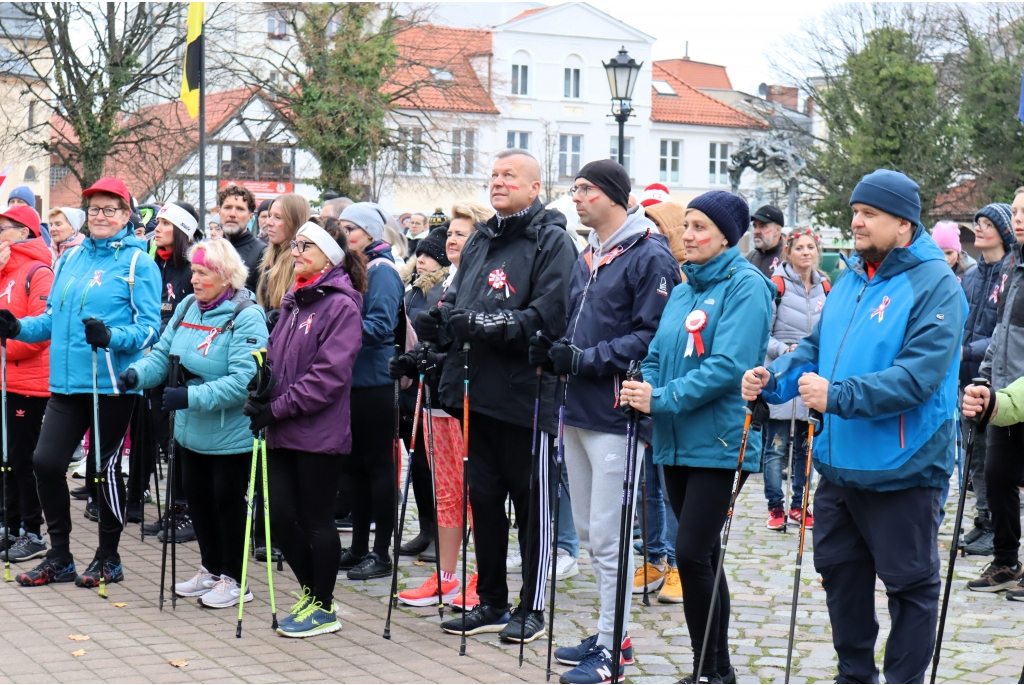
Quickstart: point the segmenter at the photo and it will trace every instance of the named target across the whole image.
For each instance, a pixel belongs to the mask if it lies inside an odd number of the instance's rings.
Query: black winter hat
[[[416,255],[424,253],[436,260],[443,268],[451,265],[446,253],[446,246],[448,226],[446,224],[431,230],[427,236],[418,242],[416,250]]]
[[[974,217],[974,223],[978,222],[979,217],[984,217],[989,219],[995,226],[999,233],[1005,249],[1009,251],[1016,239],[1012,226],[1012,206],[1004,203],[991,203],[978,211]]]
[[[631,191],[631,184],[628,174],[623,167],[613,160],[607,159],[602,159],[587,163],[576,176],[576,180],[584,178],[599,188],[615,203],[624,208],[628,206],[629,195]]]
[[[688,205],[688,209],[695,209],[704,213],[718,228],[726,238],[730,247],[735,246],[747,230],[750,221],[749,208],[745,200],[739,196],[725,191],[711,191],[694,198]]]

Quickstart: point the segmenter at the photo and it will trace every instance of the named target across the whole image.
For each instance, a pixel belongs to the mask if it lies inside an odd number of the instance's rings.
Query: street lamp
[[[606,71],[612,98],[612,115],[619,125],[618,150],[618,162],[624,166],[624,125],[633,113],[631,102],[633,90],[643,63],[638,63],[628,54],[623,46],[616,55],[608,63],[601,62]]]

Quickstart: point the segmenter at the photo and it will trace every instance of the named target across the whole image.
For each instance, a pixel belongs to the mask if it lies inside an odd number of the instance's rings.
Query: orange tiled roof
[[[652,89],[652,109],[651,120],[657,122],[680,123],[715,126],[762,129],[767,127],[764,122],[749,116],[730,106],[701,92],[682,81],[672,73],[661,66],[661,62],[654,62],[651,79],[667,81],[676,92],[676,96],[660,95]]]
[[[725,66],[711,64],[685,59],[656,60],[655,64],[693,88],[702,89],[702,88],[732,90],[732,85]]]
[[[518,20],[550,8],[548,7],[538,7],[536,8],[532,8],[525,10],[508,21],[507,23]]]

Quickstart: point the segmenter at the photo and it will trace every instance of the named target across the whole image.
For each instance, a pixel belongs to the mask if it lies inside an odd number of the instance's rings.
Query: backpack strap
[[[181,316],[175,321],[171,324],[173,329],[177,329],[180,325],[190,309],[195,302],[195,295],[189,295],[185,302],[186,302],[185,306],[182,310]]]
[[[129,272],[127,280],[129,291],[129,295],[130,299],[134,288],[135,281],[136,267],[139,256],[142,254],[142,250],[137,250],[134,251],[131,259]]]
[[[30,296],[31,292],[31,282],[34,275],[38,270],[43,268],[51,270],[50,267],[45,264],[41,263],[36,263],[30,270],[27,277],[25,282],[26,296]]]
[[[828,279],[823,278],[821,281],[821,285],[826,296],[830,293],[831,289],[831,284]]]
[[[242,291],[238,291],[232,299],[235,304],[235,308],[230,318],[225,324],[223,328],[224,331],[233,331],[235,320],[242,311],[256,304],[250,297],[240,298]]]
[[[785,290],[785,282],[782,276],[773,275],[770,279],[775,285],[777,289],[777,294],[775,300],[776,307],[778,306],[784,294]]]

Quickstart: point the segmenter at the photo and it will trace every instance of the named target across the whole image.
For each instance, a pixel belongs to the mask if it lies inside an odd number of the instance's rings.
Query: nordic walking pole
[[[432,488],[434,501],[436,507],[437,497],[436,472],[434,438],[432,408],[432,400],[428,381],[424,385],[424,392],[426,404],[426,411],[425,422],[429,462],[431,473]],[[438,601],[438,611],[440,619],[443,620],[444,611],[441,569],[440,564],[439,527],[435,523],[434,540],[436,555],[436,565]]]
[[[794,469],[795,430],[796,416],[796,399],[791,400],[791,416],[789,438],[787,473],[787,485],[784,506],[783,527],[782,532],[788,532],[788,520],[789,522],[788,509],[792,502],[793,485],[795,476]],[[805,491],[807,488],[807,484],[805,480]]]
[[[563,374],[558,378],[561,385],[561,392],[559,396],[558,445],[554,462],[554,472],[557,483],[555,487],[555,501],[553,509],[552,530],[552,546],[550,608],[550,616],[548,630],[548,641],[546,676],[548,682],[552,675],[551,665],[553,641],[557,577],[557,547],[558,537],[557,532],[560,509],[562,486],[561,472],[564,455],[564,436],[565,402],[567,383],[567,376]]]
[[[753,421],[754,414],[760,410],[759,406],[764,404],[763,397],[748,403],[745,409],[745,419],[728,515],[725,523],[719,558],[713,586],[709,613],[705,627],[702,647],[697,669],[693,676],[695,683],[699,680],[706,654],[711,626],[717,606],[718,589],[723,569],[725,555],[739,491],[743,481],[742,472],[749,435],[751,429],[759,431],[761,428],[760,417],[755,425]]]
[[[538,439],[539,433],[538,428],[541,396],[543,384],[543,366],[536,366],[536,387],[534,408],[533,429],[531,448],[531,471],[529,484],[527,508],[525,522],[525,530],[521,526],[519,538],[522,562],[522,572],[525,581],[525,575],[529,567],[527,557],[530,556],[531,546],[530,534],[533,521],[532,511],[534,487],[534,481],[537,475],[537,463],[539,452]],[[524,659],[525,633],[526,616],[524,615],[521,623],[519,657],[519,666],[521,669]],[[518,611],[527,610],[520,601]],[[537,335],[542,335],[542,331],[538,331]],[[539,568],[538,573],[543,572]]]
[[[278,622],[276,615],[276,605],[273,581],[273,558],[271,543],[271,531],[269,509],[267,452],[266,439],[266,432],[264,428],[260,433],[262,473],[263,480],[262,485],[265,538],[267,546],[266,565],[267,563],[268,583],[272,615],[272,629],[277,630]],[[245,587],[242,587],[240,597],[244,598]]]
[[[468,490],[469,428],[469,353],[471,346],[469,342],[465,342],[463,346],[464,385],[463,408],[463,445],[462,464],[463,468],[462,519],[462,582],[461,586],[462,600],[462,627],[459,656],[466,656],[466,615],[468,611],[466,604],[467,586],[468,528]]]
[[[800,580],[805,539],[807,512],[809,500],[814,435],[822,422],[822,414],[815,410],[809,410],[808,421],[807,447],[806,462],[804,467],[805,483],[802,501],[802,513],[799,530],[799,543],[794,578],[794,587],[791,608],[790,627],[787,654],[785,682],[789,684],[795,635],[796,618],[800,587]],[[796,475],[790,470],[790,480]],[[793,447],[791,443],[790,450],[791,455]]]
[[[7,365],[6,352],[7,337],[0,338],[0,398],[2,405],[0,409],[2,416],[2,429],[3,433],[2,440],[2,482],[4,509],[4,581],[13,582],[10,569],[10,547],[11,513],[8,506],[7,489],[8,472],[10,471],[8,452],[7,397],[6,372]]]
[[[93,411],[93,425],[92,436],[94,447],[96,473],[94,475],[95,494],[103,498],[101,482],[101,474],[102,470],[101,463],[101,447],[99,429],[99,408],[97,347],[93,345],[92,350]],[[100,582],[98,595],[103,598],[107,598],[105,570],[101,560],[100,567]],[[97,520],[99,535],[102,536],[102,506],[97,502]],[[6,362],[6,354],[4,354],[4,362]],[[7,517],[5,509],[5,524]],[[4,439],[6,444],[6,430]],[[102,550],[102,541],[100,546]]]
[[[646,504],[647,503],[646,472],[646,458],[640,463],[641,485],[641,498],[642,504],[641,515],[642,537],[643,561],[644,584],[642,601],[645,606],[650,606],[648,583],[648,528]]]
[[[253,451],[251,463],[249,484],[247,489],[246,502],[247,509],[245,535],[243,550],[242,572],[240,582],[240,587],[246,587],[247,579],[249,550],[253,525],[254,510],[253,505],[254,496],[259,443],[258,437],[254,434],[253,441]],[[238,616],[236,630],[236,638],[241,638],[244,607],[245,601],[239,601]]]
[[[950,547],[950,555],[937,632],[930,682],[935,683],[940,656],[944,630],[958,549],[957,542],[960,536],[967,489],[961,484],[954,524],[953,541]],[[966,453],[964,460],[963,473],[969,473],[975,445],[979,432],[983,431],[992,413],[995,400],[994,396],[990,396],[987,408],[981,417],[964,417]],[[991,387],[988,379],[976,378],[971,381],[973,385]]]
[[[174,590],[176,582],[177,521],[172,518],[170,528],[164,530],[165,548],[169,536],[171,540],[171,596],[172,610],[176,610],[176,602],[177,596]],[[169,445],[169,464],[168,473],[169,483],[176,481],[176,455],[174,431],[175,427],[176,411],[169,411],[170,436]],[[180,358],[176,355],[169,355],[168,388],[175,388],[179,386],[180,378]],[[172,490],[174,497],[168,499],[168,503],[175,501],[178,494],[175,484]]]

